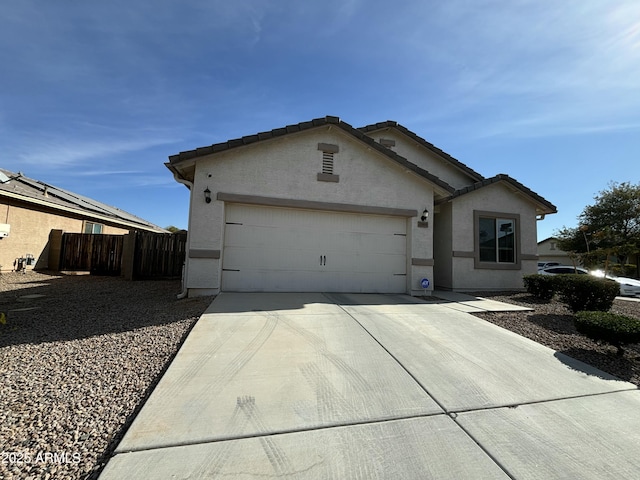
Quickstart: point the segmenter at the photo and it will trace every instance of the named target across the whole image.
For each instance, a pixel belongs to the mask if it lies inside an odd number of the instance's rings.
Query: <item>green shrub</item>
[[[599,278],[590,275],[574,274],[568,275],[558,275],[554,281],[561,300],[575,313],[581,311],[608,311],[611,307],[615,298],[620,292],[620,288],[617,282]]]
[[[524,285],[528,293],[538,298],[545,300],[550,300],[554,295],[556,291],[556,284],[554,276],[537,274],[527,275],[523,276]]]
[[[623,345],[636,343],[640,343],[640,320],[622,315],[618,315],[606,312],[595,311],[581,311],[576,314],[574,321],[576,328],[579,332],[596,341],[603,341],[617,347],[617,355],[624,355]]]

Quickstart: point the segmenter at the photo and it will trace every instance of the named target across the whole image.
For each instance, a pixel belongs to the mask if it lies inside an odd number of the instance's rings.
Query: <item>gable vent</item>
[[[324,151],[322,157],[322,173],[327,174],[333,174],[334,164],[334,156],[333,152],[330,152]]]
[[[334,154],[339,152],[339,146],[334,144],[322,143],[318,143],[318,150],[322,152],[322,169],[317,175],[317,180],[324,182],[339,182],[339,176],[334,173]]]

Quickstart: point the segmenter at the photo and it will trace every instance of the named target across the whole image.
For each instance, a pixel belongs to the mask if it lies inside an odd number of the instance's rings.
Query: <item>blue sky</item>
[[[429,1],[291,0],[71,1],[22,0],[5,5],[0,20],[0,122],[1,166],[124,209],[161,226],[187,227],[188,189],[176,183],[164,164],[170,154],[331,114],[357,127],[388,119],[395,120],[487,177],[505,172],[555,204],[560,212],[538,223],[540,241],[564,225],[575,226],[577,216],[610,181],[640,183],[640,2],[580,0],[465,0]]]

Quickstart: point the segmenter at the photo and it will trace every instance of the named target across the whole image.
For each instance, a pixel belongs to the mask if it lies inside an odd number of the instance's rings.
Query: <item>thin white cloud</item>
[[[28,151],[24,151],[14,156],[15,160],[24,165],[36,165],[41,168],[52,168],[76,166],[81,166],[95,159],[106,158],[114,158],[124,154],[140,151],[150,148],[173,143],[172,139],[161,138],[118,139],[108,138],[101,139],[57,138],[48,135],[43,138],[34,139]]]
[[[137,175],[145,173],[139,170],[80,170],[72,173],[76,176],[85,177],[102,177],[106,176],[123,175]]]

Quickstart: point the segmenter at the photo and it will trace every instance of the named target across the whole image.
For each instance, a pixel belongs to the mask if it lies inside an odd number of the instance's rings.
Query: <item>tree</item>
[[[611,183],[608,189],[595,196],[596,204],[586,207],[579,219],[582,225],[586,225],[594,234],[594,238],[599,248],[610,249],[616,249],[618,256],[625,257],[631,253],[637,252],[640,245],[640,184],[634,186],[626,182],[621,184]]]
[[[628,182],[620,183],[611,182],[607,189],[600,192],[594,198],[595,204],[586,206],[578,218],[579,226],[574,228],[565,227],[556,233],[558,240],[558,248],[581,256],[585,264],[593,264],[598,262],[603,256],[607,258],[611,255],[615,256],[620,264],[626,263],[630,255],[637,255],[640,251],[640,184],[634,185]]]
[[[180,231],[181,230],[177,227],[172,225],[164,228],[167,230],[172,233],[175,233]]]

